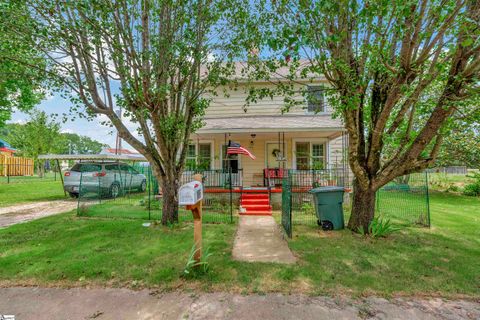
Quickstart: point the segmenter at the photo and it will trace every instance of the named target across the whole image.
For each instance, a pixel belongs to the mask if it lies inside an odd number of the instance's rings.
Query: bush
[[[469,184],[464,187],[463,194],[467,196],[480,196],[480,181],[477,181],[477,182],[470,184]]]
[[[480,196],[480,174],[478,173],[476,173],[473,178],[474,178],[477,180],[473,183],[469,184],[464,187],[463,194],[469,196]]]

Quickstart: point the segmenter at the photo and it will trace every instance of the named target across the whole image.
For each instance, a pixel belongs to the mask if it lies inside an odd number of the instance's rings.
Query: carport
[[[43,160],[53,160],[57,165],[59,172],[63,190],[66,196],[66,192],[64,186],[64,181],[60,161],[77,161],[75,162],[98,161],[104,162],[108,161],[117,162],[121,161],[140,162],[147,162],[147,159],[141,155],[132,155],[122,154],[118,155],[108,154],[47,154],[43,155],[39,155],[38,159]]]

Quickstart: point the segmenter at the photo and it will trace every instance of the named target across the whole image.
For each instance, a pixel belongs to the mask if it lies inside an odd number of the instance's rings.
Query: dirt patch
[[[58,201],[48,201],[29,203],[0,208],[0,228],[41,218],[60,213],[71,211],[77,207],[77,202],[74,200],[60,200]]]
[[[373,297],[362,299],[352,299],[345,296],[329,297],[313,297],[302,295],[267,294],[263,295],[243,295],[224,293],[204,293],[166,292],[146,290],[135,291],[126,289],[102,288],[89,289],[83,288],[68,289],[52,288],[31,288],[14,287],[0,289],[0,314],[13,314],[19,319],[51,320],[60,319],[219,319],[321,319],[474,319],[480,318],[480,303],[475,301],[434,299],[412,299],[400,298],[389,300]]]

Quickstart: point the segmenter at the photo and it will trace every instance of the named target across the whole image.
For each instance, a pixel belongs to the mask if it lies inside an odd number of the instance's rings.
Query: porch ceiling
[[[205,119],[206,125],[196,133],[217,133],[256,132],[270,132],[315,131],[345,131],[341,121],[338,119],[332,119],[331,114],[319,115],[289,115],[267,116],[252,116],[236,117],[214,118]]]

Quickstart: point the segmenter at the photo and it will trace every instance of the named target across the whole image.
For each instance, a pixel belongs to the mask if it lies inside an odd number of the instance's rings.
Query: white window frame
[[[188,144],[191,145],[195,145],[195,157],[197,161],[199,154],[199,145],[201,144],[205,144],[209,143],[210,145],[210,155],[211,157],[210,168],[208,169],[213,170],[214,168],[215,157],[214,148],[214,140],[190,140]],[[184,171],[188,171],[190,170],[186,170]],[[187,158],[186,156],[185,161]]]
[[[305,114],[310,115],[323,115],[328,113],[328,103],[327,98],[325,94],[326,85],[322,83],[319,83],[315,84],[311,84],[307,85],[307,97],[308,95],[309,86],[310,87],[322,87],[323,89],[323,104],[324,106],[323,111],[318,112],[310,111],[308,109],[308,97],[305,100],[306,105],[305,110]]]
[[[315,144],[323,144],[324,146],[324,169],[327,169],[329,161],[329,140],[325,138],[303,138],[301,139],[292,139],[292,151],[293,155],[292,160],[292,168],[296,170],[297,168],[297,157],[296,146],[297,142],[308,142],[309,144],[309,151],[311,156],[313,149],[312,145]],[[308,160],[310,161],[309,165],[312,166],[311,159]]]

